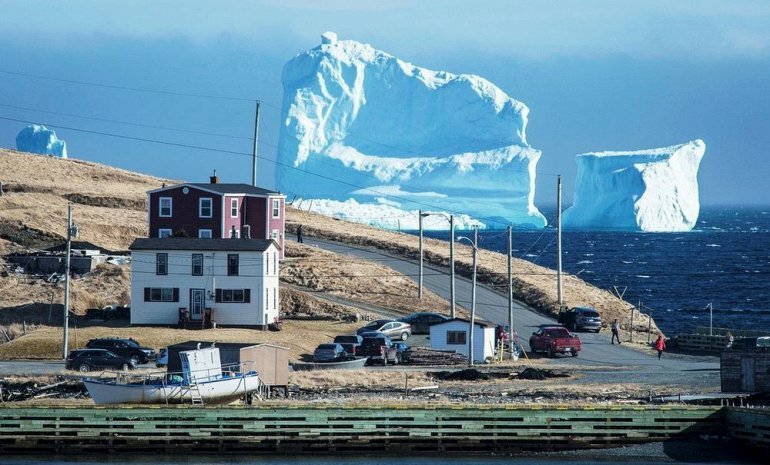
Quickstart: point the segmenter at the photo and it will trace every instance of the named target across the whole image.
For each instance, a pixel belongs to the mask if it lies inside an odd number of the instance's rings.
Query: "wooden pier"
[[[181,406],[175,407],[0,407],[0,452],[7,454],[24,453],[135,453],[140,450],[164,453],[269,453],[275,454],[330,453],[428,453],[454,451],[469,453],[544,451],[614,447],[677,438],[696,438],[701,435],[725,435],[727,423],[743,439],[764,437],[758,444],[770,445],[770,415],[754,417],[751,410],[714,407],[662,406],[550,407],[528,406],[389,406],[367,408],[306,406],[221,407],[217,408]]]

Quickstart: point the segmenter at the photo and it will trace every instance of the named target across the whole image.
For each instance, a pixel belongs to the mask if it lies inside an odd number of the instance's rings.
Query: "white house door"
[[[205,293],[205,289],[190,289],[190,298],[191,320],[201,320],[203,310],[205,303],[204,299]]]

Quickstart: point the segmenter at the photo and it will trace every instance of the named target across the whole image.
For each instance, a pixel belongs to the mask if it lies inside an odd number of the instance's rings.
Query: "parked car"
[[[397,351],[397,355],[398,363],[411,363],[411,358],[412,352],[411,347],[404,342],[394,342],[393,345]]]
[[[150,360],[155,358],[155,352],[153,348],[142,347],[136,340],[129,338],[98,338],[96,339],[91,339],[86,345],[87,348],[97,348],[106,349],[118,355],[132,359],[137,364],[143,364]]]
[[[353,356],[347,353],[341,344],[335,343],[326,343],[320,345],[315,349],[313,357],[313,362],[337,362],[350,360]]]
[[[410,325],[393,319],[379,319],[381,320],[376,320],[357,330],[356,334],[360,335],[366,332],[378,331],[394,339],[400,339],[405,342],[412,334],[412,330]]]
[[[398,349],[393,344],[392,340],[387,336],[379,332],[368,332],[363,334],[363,341],[358,355],[368,357],[371,362],[380,361],[384,364],[391,363],[396,364],[399,362]]]
[[[106,349],[77,349],[71,351],[66,358],[65,365],[65,369],[75,369],[81,372],[87,372],[97,370],[112,369],[125,371],[136,368],[136,364],[133,359],[118,355]]]
[[[159,350],[159,352],[156,358],[156,367],[160,368],[168,366],[168,348],[164,348]]]
[[[529,341],[530,349],[533,352],[546,352],[551,359],[557,354],[569,354],[576,358],[579,352],[582,348],[581,340],[576,336],[570,333],[568,329],[562,326],[555,325],[553,326],[541,326],[540,329],[532,334]]]
[[[361,344],[363,340],[362,335],[339,335],[335,337],[333,342],[336,343],[341,344],[347,353],[352,355],[356,355]]]
[[[598,333],[602,327],[602,321],[600,313],[595,308],[589,307],[575,307],[559,313],[558,323],[573,331],[581,330],[594,331]]]
[[[397,320],[411,325],[412,334],[429,334],[431,325],[444,322],[450,319],[449,317],[436,313],[426,312],[416,312]]]
[[[731,347],[732,350],[747,351],[770,351],[770,337],[741,337],[735,339]]]

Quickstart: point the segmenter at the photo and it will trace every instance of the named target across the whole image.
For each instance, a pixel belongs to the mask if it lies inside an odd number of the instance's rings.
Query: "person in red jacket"
[[[665,348],[665,342],[661,333],[659,335],[654,345],[658,353],[658,359],[660,359],[663,352]]]

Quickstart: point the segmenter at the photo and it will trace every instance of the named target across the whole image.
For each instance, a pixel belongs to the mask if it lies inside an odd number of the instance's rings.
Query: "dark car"
[[[112,369],[125,371],[136,368],[136,363],[130,358],[118,355],[106,349],[78,349],[70,352],[66,359],[65,368],[70,369],[75,369],[81,372],[87,372],[97,370]]]
[[[391,319],[379,319],[371,322],[356,331],[357,335],[361,335],[366,332],[378,331],[394,339],[402,339],[400,340],[405,341],[411,336],[412,332],[411,326],[409,324],[399,321]]]
[[[333,342],[336,343],[341,344],[347,353],[352,355],[356,355],[363,340],[363,337],[360,335],[339,335],[335,337]]]
[[[106,349],[116,354],[133,360],[137,364],[147,363],[147,361],[155,358],[155,352],[153,348],[142,347],[136,340],[129,338],[99,338],[97,339],[91,339],[86,346],[88,348],[95,348]]]
[[[367,357],[371,362],[380,361],[384,364],[391,363],[399,363],[398,351],[391,339],[391,338],[379,332],[369,332],[363,334],[363,341],[359,351],[359,355]]]
[[[594,331],[598,333],[602,327],[602,321],[600,313],[595,308],[589,307],[575,307],[568,310],[564,310],[559,313],[558,323],[573,331],[581,330]]]
[[[347,353],[341,344],[335,343],[320,344],[315,350],[313,357],[313,362],[337,362],[350,360],[352,356]]]
[[[399,321],[410,324],[412,328],[412,334],[429,334],[430,330],[429,329],[431,325],[444,322],[450,319],[449,317],[436,313],[426,312],[418,312],[409,315],[398,320]]]

